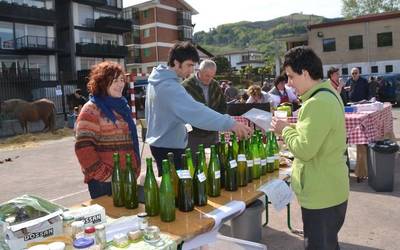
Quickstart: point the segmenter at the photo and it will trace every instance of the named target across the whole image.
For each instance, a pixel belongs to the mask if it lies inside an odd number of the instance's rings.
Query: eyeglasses
[[[358,73],[357,72],[353,72],[352,75],[358,75]]]

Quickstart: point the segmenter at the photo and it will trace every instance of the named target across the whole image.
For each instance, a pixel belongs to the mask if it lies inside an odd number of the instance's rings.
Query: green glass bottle
[[[203,169],[203,159],[200,152],[196,152],[197,166],[196,164],[195,172],[193,180],[194,196],[194,202],[196,206],[203,206],[207,204],[207,196],[206,187],[207,185],[205,172],[204,174]]]
[[[251,140],[247,139],[245,141],[245,147],[247,163],[247,182],[250,183],[251,183],[253,179],[252,174],[253,170],[252,169],[254,164],[251,147],[250,145],[250,141]]]
[[[279,151],[280,151],[276,136],[275,135],[274,133],[271,133],[272,137],[272,140],[274,148],[274,170],[279,170],[279,164],[280,166],[279,157],[280,159],[279,155]]]
[[[265,146],[262,139],[262,135],[261,130],[258,135],[258,148],[259,154],[261,161],[261,175],[265,175],[267,172],[267,164],[266,155]]]
[[[253,163],[254,164],[252,170],[252,178],[255,179],[259,179],[261,174],[261,160],[259,156],[257,139],[257,135],[255,134],[252,135],[251,144],[251,148]]]
[[[216,197],[220,195],[221,182],[220,177],[221,177],[218,157],[216,151],[215,145],[211,145],[211,156],[207,174],[208,184],[208,195],[212,197]]]
[[[207,173],[207,166],[205,154],[205,149],[203,144],[199,144],[198,147],[198,151],[200,152],[200,156],[203,160],[203,164],[202,162],[203,166],[202,166],[203,168],[203,172],[206,173]]]
[[[112,189],[113,203],[115,207],[120,207],[124,206],[124,182],[123,175],[122,171],[120,167],[120,157],[118,153],[114,153],[113,156],[113,161],[114,165],[113,170],[111,183],[112,185]]]
[[[132,165],[132,161],[131,154],[127,153],[125,157],[126,159],[125,177],[124,186],[124,199],[125,207],[128,209],[134,209],[138,207],[137,185],[137,182],[135,173],[134,169]]]
[[[228,163],[226,167],[226,179],[225,190],[230,191],[236,191],[238,188],[238,165],[236,160],[233,155],[233,146],[231,145],[229,145],[228,152]]]
[[[274,164],[275,159],[274,154],[274,148],[271,136],[271,132],[268,132],[267,137],[268,140],[267,145],[267,171],[268,173],[272,173],[274,170],[275,169]]]
[[[170,169],[171,183],[172,183],[175,200],[175,205],[179,204],[178,203],[178,186],[179,178],[177,174],[175,165],[174,160],[174,154],[171,152],[170,151],[167,155],[169,163]]]
[[[227,153],[229,153],[225,151],[226,145],[227,147],[226,142],[220,142],[220,149],[218,153],[218,157],[220,165],[221,179],[221,187],[222,189],[225,185],[225,178],[227,166],[228,165],[227,158]]]
[[[182,169],[177,171],[179,177],[178,192],[178,207],[180,211],[184,212],[188,212],[193,210],[194,209],[193,188],[193,181],[187,166],[187,159],[185,154],[182,154],[181,159]]]
[[[247,164],[245,150],[245,142],[244,140],[240,140],[239,143],[239,149],[237,161],[238,167],[238,186],[246,186],[247,184]]]
[[[233,133],[231,135],[231,142],[233,151],[233,155],[234,159],[237,159],[239,148],[239,146],[236,135],[237,134]]]
[[[159,202],[159,189],[154,175],[152,163],[152,158],[146,158],[147,171],[146,174],[144,186],[145,206],[145,211],[148,215],[149,216],[155,216],[159,214],[160,205]]]
[[[192,158],[192,153],[190,148],[186,148],[185,152],[187,161],[187,166],[192,178],[193,178],[195,169],[194,166]]]
[[[161,181],[159,194],[160,198],[160,215],[161,221],[166,222],[170,222],[175,220],[175,199],[174,192],[171,180],[170,168],[168,160],[163,160],[162,163],[162,181]]]

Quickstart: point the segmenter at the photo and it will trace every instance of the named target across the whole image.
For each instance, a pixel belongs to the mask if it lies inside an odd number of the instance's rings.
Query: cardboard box
[[[85,225],[85,227],[88,226],[94,226],[98,224],[102,224],[106,223],[106,216],[104,207],[101,206],[97,204],[72,210],[65,212],[65,214],[69,214],[69,215],[73,216],[75,221],[84,221]]]
[[[63,234],[63,225],[61,216],[59,216],[63,213],[62,209],[55,212],[45,216],[32,220],[11,226],[7,225],[5,234],[6,242],[11,250],[18,250],[26,248],[27,244],[33,242],[41,241],[46,238]]]

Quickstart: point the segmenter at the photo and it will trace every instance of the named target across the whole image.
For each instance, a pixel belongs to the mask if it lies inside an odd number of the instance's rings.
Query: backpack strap
[[[335,93],[331,90],[327,88],[321,88],[319,89],[318,89],[310,95],[310,98],[316,95],[317,93],[322,92],[328,92],[335,96],[335,97],[341,105],[341,103],[339,99]]]

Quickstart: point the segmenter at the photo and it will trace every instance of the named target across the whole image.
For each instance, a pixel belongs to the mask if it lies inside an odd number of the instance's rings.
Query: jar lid
[[[75,240],[74,239],[73,246],[78,249],[83,249],[91,246],[94,245],[94,239],[92,238],[81,237],[83,238],[79,238]]]
[[[83,227],[84,226],[84,222],[82,221],[76,221],[72,222],[71,226],[74,227]]]
[[[64,250],[66,246],[64,242],[54,242],[49,244],[48,245],[49,249],[52,250]]]
[[[84,231],[86,233],[90,234],[91,233],[95,233],[96,230],[95,227],[91,226],[90,227],[86,227]]]
[[[141,218],[146,217],[147,217],[147,213],[145,212],[141,212],[143,213],[138,213],[137,216]]]
[[[74,216],[73,216],[69,213],[63,213],[63,215],[62,216],[64,221],[69,221],[74,220]]]
[[[100,224],[95,226],[96,231],[99,230],[104,230],[105,228],[104,224]]]

